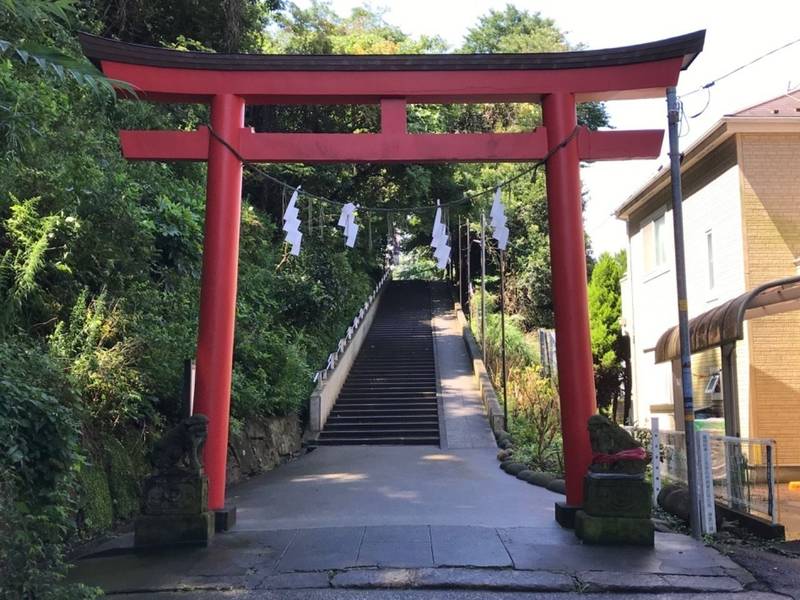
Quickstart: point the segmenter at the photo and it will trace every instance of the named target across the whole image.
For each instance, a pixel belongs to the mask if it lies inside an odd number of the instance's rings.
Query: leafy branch
[[[15,58],[25,64],[35,63],[45,75],[54,75],[63,81],[70,77],[78,84],[87,86],[95,92],[112,92],[117,89],[135,95],[131,86],[125,82],[105,77],[93,64],[84,58],[77,58],[49,46],[23,40],[9,40],[0,38],[0,56],[7,56]],[[0,17],[4,13],[29,27],[40,29],[44,24],[61,28],[69,24],[70,18],[76,14],[76,0],[0,0]]]

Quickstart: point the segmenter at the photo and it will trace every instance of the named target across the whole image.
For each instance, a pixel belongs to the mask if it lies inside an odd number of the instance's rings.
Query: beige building
[[[800,472],[800,309],[800,189],[800,93],[795,92],[724,117],[712,129],[685,151],[681,165],[689,316],[692,321],[692,374],[696,416],[705,427],[744,437],[774,439],[777,443],[777,461],[787,477]],[[622,284],[624,325],[632,340],[634,420],[645,425],[656,415],[662,428],[682,428],[683,419],[679,364],[677,360],[677,306],[669,168],[663,168],[641,189],[616,210],[617,217],[627,222],[629,267]]]

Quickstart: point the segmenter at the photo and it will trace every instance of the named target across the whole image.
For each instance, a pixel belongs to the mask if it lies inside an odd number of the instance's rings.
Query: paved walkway
[[[484,412],[483,403],[473,378],[472,364],[463,341],[461,327],[452,308],[452,304],[448,305],[445,286],[433,286],[433,322],[435,350],[443,413],[443,445],[450,449],[465,448],[496,448],[496,444]]]
[[[699,594],[704,598],[720,592],[725,597],[773,598],[745,591],[754,582],[748,573],[715,551],[682,535],[658,534],[655,549],[590,547],[580,544],[571,531],[561,529],[554,521],[553,506],[560,496],[507,475],[497,467],[496,448],[472,383],[468,359],[453,315],[438,306],[435,314],[436,346],[447,447],[321,447],[295,461],[231,489],[230,501],[238,507],[238,522],[234,530],[217,536],[210,547],[166,550],[144,554],[132,552],[130,536],[118,538],[79,561],[70,578],[138,598],[320,598],[350,598],[467,599],[483,597],[491,590],[503,598],[569,598],[576,592],[616,593],[621,598],[636,597],[635,592]],[[518,596],[511,591],[527,591],[535,594]]]

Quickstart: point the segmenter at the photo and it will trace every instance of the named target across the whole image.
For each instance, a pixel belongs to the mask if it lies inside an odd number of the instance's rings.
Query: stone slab
[[[323,528],[300,530],[278,563],[277,570],[281,572],[296,571],[312,571],[334,569],[342,569],[355,566],[357,562],[359,548],[365,532],[363,527],[340,527],[338,528]]]
[[[297,535],[297,530],[280,530],[276,531],[232,531],[216,536],[213,545],[195,556],[189,572],[201,575],[245,574],[255,572],[263,574],[274,570],[280,558]]]
[[[509,567],[513,565],[509,555],[494,528],[468,527],[434,526],[431,531],[434,565],[439,566]]]
[[[734,575],[740,569],[728,558],[685,535],[675,534],[656,534],[655,548],[639,547],[619,547],[611,546],[602,548],[582,544],[569,530],[557,529],[558,534],[546,529],[521,527],[497,530],[517,569],[530,570],[546,570],[569,573],[585,571],[620,571],[620,565],[624,565],[627,572],[640,573],[700,575]]]
[[[137,551],[130,548],[124,553],[121,548],[110,554],[91,557],[79,560],[69,574],[69,580],[99,587],[109,593],[129,593],[139,590],[157,590],[195,587],[201,584],[208,586],[240,585],[246,587],[253,585],[273,570],[278,560],[298,532],[292,530],[258,532],[232,532],[217,536],[210,547],[199,547],[187,546]]]
[[[433,558],[431,544],[430,529],[426,526],[386,526],[384,527],[367,527],[360,549],[357,564],[361,566],[392,567],[433,567]]]

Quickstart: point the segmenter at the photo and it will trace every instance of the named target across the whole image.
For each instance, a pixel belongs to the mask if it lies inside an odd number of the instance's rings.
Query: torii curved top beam
[[[85,54],[110,77],[129,82],[145,99],[174,102],[208,102],[215,94],[230,93],[244,97],[247,103],[376,103],[388,97],[403,97],[410,103],[451,103],[528,101],[537,103],[544,94],[564,92],[575,94],[577,101],[641,98],[662,96],[664,88],[676,84],[679,71],[688,67],[703,47],[705,30],[646,44],[599,50],[526,54],[343,55],[274,55],[185,52],[115,41],[82,33],[79,38]]]

